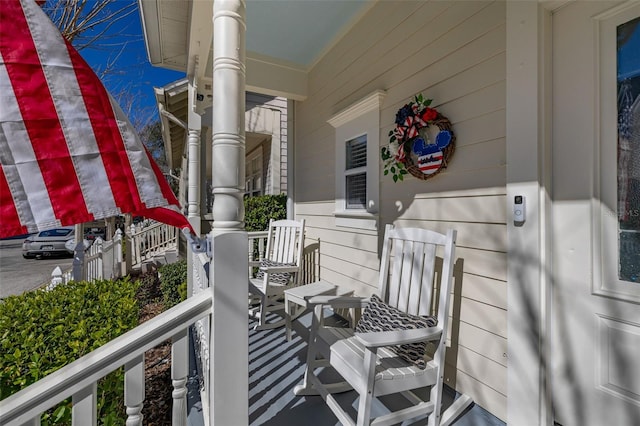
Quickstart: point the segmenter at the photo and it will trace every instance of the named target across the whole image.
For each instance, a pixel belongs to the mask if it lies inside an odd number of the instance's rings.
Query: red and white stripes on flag
[[[418,166],[422,173],[427,175],[432,174],[438,171],[442,167],[443,159],[443,151],[438,151],[436,152],[421,156],[418,157]]]
[[[109,95],[99,79],[75,49],[64,38],[34,0],[1,0],[0,15],[0,238],[65,225],[70,225],[127,213],[142,215],[181,228],[190,226],[169,186],[122,111]]]

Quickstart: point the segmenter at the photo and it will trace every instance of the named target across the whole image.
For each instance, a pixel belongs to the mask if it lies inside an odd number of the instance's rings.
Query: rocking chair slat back
[[[393,257],[389,259],[389,253],[383,253],[382,265],[380,279],[380,293],[387,303],[405,312],[416,315],[430,315],[432,311],[432,301],[437,246],[446,243],[441,239],[442,235],[428,230],[414,230],[414,236],[405,236],[402,228],[394,228],[387,224],[387,235],[390,235]]]
[[[301,257],[303,248],[299,241],[299,236],[301,228],[300,222],[285,220],[277,221],[277,227],[274,227],[271,237],[267,242],[266,258],[275,262],[284,263],[290,263],[297,262]]]

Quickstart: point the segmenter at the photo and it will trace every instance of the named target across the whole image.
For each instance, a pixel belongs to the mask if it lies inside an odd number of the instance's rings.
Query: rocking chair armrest
[[[356,338],[360,341],[367,347],[379,347],[404,344],[427,341],[435,340],[439,339],[442,333],[442,328],[437,326],[433,327],[403,330],[384,331],[380,332],[355,333]]]
[[[249,261],[249,266],[252,267],[259,267],[261,263],[259,260],[255,260],[253,261]]]
[[[263,272],[268,274],[269,273],[279,273],[296,272],[300,269],[296,266],[262,266],[258,269]]]
[[[328,305],[333,308],[340,308],[344,309],[353,308],[364,308],[368,304],[369,298],[353,296],[318,295],[309,298],[306,302],[309,307],[317,305]]]

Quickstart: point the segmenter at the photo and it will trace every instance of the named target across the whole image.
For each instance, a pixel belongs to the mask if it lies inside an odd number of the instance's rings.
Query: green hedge
[[[139,309],[135,296],[139,284],[126,278],[116,281],[72,282],[66,285],[61,285],[50,291],[39,290],[9,297],[0,302],[0,400],[5,398],[86,354],[133,328],[138,324]],[[123,424],[123,370],[119,369],[102,379],[98,385],[98,417],[103,425]],[[70,419],[70,399],[43,415],[41,424],[68,424]]]
[[[180,260],[174,263],[164,265],[159,268],[158,272],[160,283],[160,288],[162,293],[165,306],[165,309],[169,309],[187,298],[187,265],[186,260]]]
[[[287,197],[285,193],[278,195],[266,195],[262,196],[245,198],[244,202],[245,206],[245,228],[247,232],[258,231],[263,231],[267,230],[270,219],[279,220],[286,219],[286,207]]]

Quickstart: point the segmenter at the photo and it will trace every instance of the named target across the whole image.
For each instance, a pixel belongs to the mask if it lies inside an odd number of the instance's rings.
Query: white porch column
[[[188,135],[188,190],[187,195],[188,217],[191,224],[198,233],[200,226],[200,196],[201,184],[200,180],[201,172],[200,149],[200,142],[201,130],[199,127],[199,116],[198,118],[198,128],[191,128],[191,123],[189,124]]]
[[[187,213],[188,219],[198,236],[201,232],[201,209],[200,211],[201,177],[201,116],[195,112],[196,86],[195,81],[195,77],[191,76],[188,82],[188,125],[187,150],[188,164],[187,168],[188,172],[187,189]],[[187,271],[187,294],[189,298],[193,293],[193,282],[194,278],[193,263],[193,254],[191,250],[187,248],[187,264],[191,266]]]
[[[222,425],[240,425],[248,423],[248,315],[247,311],[248,277],[247,235],[244,229],[244,217],[243,196],[244,192],[245,122],[245,3],[241,0],[215,0],[213,7],[213,22],[214,32],[213,61],[212,182],[214,199],[213,210],[213,257],[210,275],[213,294],[212,322],[210,341],[210,384],[209,403],[211,424]]]
[[[552,424],[550,397],[548,385],[549,363],[550,251],[550,164],[550,111],[545,100],[550,99],[550,13],[537,1],[506,2],[507,31],[506,80],[507,196],[508,284],[508,318],[507,423],[520,426],[539,426]],[[515,196],[523,196],[526,201],[526,220],[523,224],[512,221],[513,205]]]
[[[196,86],[195,77],[190,77],[188,84],[189,111],[188,112],[188,137],[187,141],[188,145],[188,217],[191,224],[198,233],[200,230],[200,223],[201,163],[200,145],[201,129],[201,116],[195,112]]]

